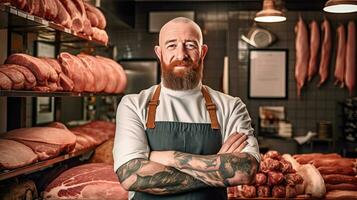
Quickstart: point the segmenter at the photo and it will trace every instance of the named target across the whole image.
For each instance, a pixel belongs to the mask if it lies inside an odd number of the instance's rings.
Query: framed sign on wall
[[[253,98],[284,99],[288,97],[287,92],[288,68],[287,70],[288,62],[288,49],[249,49],[248,80],[248,97]]]

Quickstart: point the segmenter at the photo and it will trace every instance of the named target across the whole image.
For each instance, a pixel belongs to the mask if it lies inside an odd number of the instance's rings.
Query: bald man
[[[114,168],[123,187],[130,191],[128,199],[171,199],[189,200],[227,199],[226,187],[250,183],[254,178],[260,162],[258,145],[251,124],[251,120],[244,104],[239,98],[229,96],[214,90],[202,84],[203,62],[208,49],[207,45],[203,44],[202,33],[198,25],[189,19],[180,17],[170,21],[161,28],[159,35],[159,45],[155,47],[155,52],[160,61],[162,73],[162,79],[161,83],[142,91],[138,94],[126,95],[121,101],[117,110],[115,142],[113,150],[114,160]]]

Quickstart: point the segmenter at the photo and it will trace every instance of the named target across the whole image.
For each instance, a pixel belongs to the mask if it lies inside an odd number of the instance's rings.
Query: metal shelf
[[[26,166],[12,170],[5,170],[2,172],[0,172],[0,181],[14,177],[19,175],[32,173],[51,166],[52,165],[63,161],[72,158],[88,153],[92,151],[97,147],[95,146],[90,148],[83,150],[59,156],[49,160],[46,160],[34,163],[27,166]]]
[[[76,92],[46,92],[32,91],[12,90],[0,90],[0,96],[15,97],[83,97],[102,96],[116,96],[121,97],[125,94],[119,93],[94,93],[84,92],[80,93]]]
[[[78,43],[90,43],[90,46],[97,47],[107,47],[106,44],[91,37],[80,33],[76,33],[73,31],[58,24],[30,14],[14,7],[6,4],[0,4],[0,18],[2,19],[0,22],[0,28],[9,28],[13,31],[22,32],[34,32],[39,33],[39,37],[45,40],[54,42],[56,38],[56,33],[60,33],[60,40],[57,42],[69,44]]]

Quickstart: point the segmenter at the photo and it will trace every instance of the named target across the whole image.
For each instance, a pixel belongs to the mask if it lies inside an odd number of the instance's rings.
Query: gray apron
[[[218,153],[222,145],[222,138],[216,114],[216,108],[211,99],[207,89],[202,86],[202,93],[205,99],[207,108],[211,119],[211,124],[205,123],[193,123],[171,122],[159,121],[155,122],[156,107],[158,106],[161,86],[158,85],[148,107],[149,107],[146,133],[151,151],[165,151],[170,150],[189,153],[191,154],[210,155]],[[227,191],[225,187],[219,188],[209,187],[179,194],[165,195],[156,195],[140,192],[135,192],[134,199],[137,200],[207,200],[211,199],[218,200],[227,200]]]

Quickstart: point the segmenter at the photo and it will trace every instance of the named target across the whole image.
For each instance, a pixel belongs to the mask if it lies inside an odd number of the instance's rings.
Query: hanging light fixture
[[[335,13],[348,13],[357,12],[357,0],[328,0],[326,3],[324,8],[322,9],[326,12]]]
[[[256,15],[254,19],[255,21],[260,22],[281,22],[286,20],[285,13],[282,11],[276,8],[275,1],[276,0],[264,0],[263,3],[263,10],[259,11]]]

